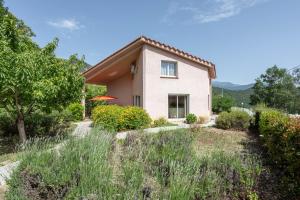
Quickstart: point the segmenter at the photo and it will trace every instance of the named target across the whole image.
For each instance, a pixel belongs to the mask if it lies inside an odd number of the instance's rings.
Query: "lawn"
[[[261,156],[255,153],[252,148],[254,141],[246,132],[227,131],[211,128],[201,129],[197,128],[191,129],[185,129],[154,134],[137,133],[131,134],[123,141],[115,141],[114,134],[95,128],[89,136],[81,139],[72,138],[66,142],[65,146],[60,149],[49,150],[47,144],[31,145],[21,157],[22,163],[9,182],[10,189],[7,194],[7,199],[24,199],[28,197],[36,199],[172,199],[267,199],[278,199],[278,194],[270,188],[261,186],[269,179],[261,177],[271,177],[268,168],[264,167]]]

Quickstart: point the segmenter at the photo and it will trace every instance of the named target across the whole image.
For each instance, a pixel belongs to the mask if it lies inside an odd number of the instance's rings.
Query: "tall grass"
[[[36,198],[47,195],[45,199],[78,199],[82,198],[91,199],[197,199],[253,199],[257,197],[254,187],[257,177],[261,170],[260,163],[254,158],[248,155],[244,156],[239,153],[229,153],[217,148],[200,156],[195,151],[194,145],[198,134],[185,130],[179,130],[151,135],[142,134],[129,135],[123,143],[114,141],[112,134],[103,132],[102,130],[94,129],[92,134],[82,139],[71,139],[58,149],[45,147],[48,145],[33,144],[22,157],[21,164],[9,183],[10,189],[7,195],[7,199],[25,199],[24,197]]]
[[[7,199],[25,199],[25,196],[38,199],[46,195],[47,199],[57,199],[61,198],[70,199],[75,199],[92,195],[105,199],[109,198],[114,188],[111,184],[112,171],[108,159],[111,149],[113,138],[113,134],[108,134],[95,128],[90,135],[82,139],[72,138],[58,148],[53,148],[52,144],[47,143],[47,141],[42,142],[37,142],[27,147],[26,151],[21,158],[22,162],[13,176],[9,183],[10,188],[7,194]]]
[[[122,162],[128,162],[129,159],[132,165],[138,164],[140,168],[142,164],[145,171],[140,171],[139,177],[140,181],[143,179],[145,184],[139,190],[147,188],[160,199],[224,199],[228,198],[233,199],[255,199],[257,196],[254,188],[256,180],[261,170],[260,164],[256,158],[248,155],[244,156],[238,154],[225,152],[217,148],[205,155],[198,157],[192,148],[196,135],[185,130],[178,130],[180,131],[163,132],[153,136],[128,137],[123,146],[126,155]],[[147,185],[146,181],[147,177],[152,177],[155,181]],[[139,174],[139,171],[134,172]]]

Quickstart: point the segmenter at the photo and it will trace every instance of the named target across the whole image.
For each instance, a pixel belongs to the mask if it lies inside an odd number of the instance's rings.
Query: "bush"
[[[103,105],[95,107],[92,111],[92,119],[95,125],[99,125],[103,127],[105,129],[111,131],[117,131],[121,129],[121,127],[119,123],[119,118],[124,109],[125,108],[115,105]]]
[[[151,122],[151,119],[146,111],[140,107],[128,106],[129,107],[125,107],[121,113],[119,120],[120,128],[120,130],[132,130],[144,128],[149,126]]]
[[[151,126],[156,127],[161,127],[166,126],[170,123],[163,117],[161,117],[153,121],[153,125]]]
[[[198,122],[196,123],[203,124],[204,124],[208,122],[209,118],[208,116],[199,116],[198,118]]]
[[[187,115],[186,118],[186,123],[191,124],[195,123],[197,120],[197,116],[194,114],[191,113]]]
[[[230,112],[224,112],[220,113],[220,114],[216,120],[216,125],[218,128],[227,129],[243,130],[247,130],[249,128],[251,119],[252,119],[250,115],[246,112],[242,111],[234,111]]]
[[[259,131],[263,138],[263,141],[269,153],[272,158],[272,160],[281,165],[289,162],[287,160],[294,160],[296,157],[298,160],[298,166],[300,171],[300,166],[299,155],[296,154],[300,152],[300,119],[294,118],[290,118],[285,114],[277,110],[267,110],[269,111],[264,111],[260,113],[259,126]],[[289,164],[297,164],[297,162]]]
[[[67,113],[68,113],[72,116],[69,118],[73,121],[79,121],[83,120],[83,115],[84,107],[79,103],[73,103],[69,105],[66,109]]]
[[[25,122],[26,126],[25,128],[28,135],[28,136],[32,137],[49,136],[53,136],[62,134],[66,133],[66,130],[70,128],[70,124],[68,120],[66,120],[66,116],[62,112],[56,111],[54,111],[48,114],[49,113],[44,113],[40,111],[36,111],[29,116],[25,118]]]
[[[66,112],[52,111],[51,113],[47,113],[37,110],[29,115],[25,115],[25,131],[29,137],[52,136],[61,134],[66,132],[66,130],[70,128],[69,117],[64,113]],[[18,135],[18,131],[14,120],[9,117],[7,113],[3,111],[0,114],[0,132],[3,136],[7,136]]]
[[[115,105],[101,105],[93,109],[92,114],[92,118],[94,122],[95,125],[99,125],[103,127],[105,129],[111,131],[129,130],[134,129],[138,129],[146,127],[151,123],[151,119],[147,113],[141,108],[137,107],[123,107]]]
[[[15,122],[9,115],[5,110],[0,110],[0,135],[7,136],[9,136],[14,135],[18,133],[17,128]]]
[[[219,96],[213,96],[212,101],[212,108],[213,112],[218,113],[222,112],[223,111],[230,111],[231,107],[234,105],[234,101],[233,98],[232,98],[228,96],[223,96],[225,97]]]
[[[262,136],[262,141],[266,148],[269,156],[274,164],[282,169],[282,171],[286,176],[285,183],[290,185],[291,192],[295,192],[299,197],[300,193],[300,118],[294,118],[287,115],[277,110],[271,109],[266,109],[268,110],[261,111],[259,115],[259,132]]]

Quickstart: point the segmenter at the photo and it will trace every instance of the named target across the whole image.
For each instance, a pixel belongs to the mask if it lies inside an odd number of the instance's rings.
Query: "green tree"
[[[217,95],[218,96],[213,96],[212,101],[212,108],[213,112],[219,113],[223,111],[229,111],[234,104],[234,100],[233,98],[229,96],[225,96]]]
[[[250,97],[252,106],[258,104],[263,103],[270,107],[280,109],[291,112],[293,109],[296,96],[295,97],[296,92],[296,88],[294,80],[295,80],[293,76],[288,73],[286,69],[280,68],[274,66],[267,69],[265,74],[262,74],[258,79],[257,77],[256,82],[253,88],[253,93]]]
[[[81,91],[83,87],[83,79],[79,72],[83,64],[83,60],[78,60],[75,54],[66,60],[62,59],[56,57],[54,52],[59,41],[55,39],[43,48],[40,48],[31,38],[34,34],[23,22],[11,14],[8,10],[4,8],[1,0],[0,17],[0,107],[4,108],[16,122],[21,142],[25,141],[26,137],[24,120],[25,116],[30,114],[33,110],[38,109],[50,112],[52,108],[60,109],[70,103],[79,99],[82,94]]]

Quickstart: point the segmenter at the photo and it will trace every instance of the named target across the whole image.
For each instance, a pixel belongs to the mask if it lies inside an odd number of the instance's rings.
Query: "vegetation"
[[[219,113],[223,111],[230,111],[231,108],[234,104],[234,99],[229,96],[221,96],[217,95],[219,96],[213,96],[212,101],[212,111],[216,113]]]
[[[94,108],[99,105],[105,105],[108,103],[105,101],[91,101],[89,100],[96,96],[102,96],[106,94],[106,87],[104,86],[96,85],[86,84],[85,91],[85,110],[86,116],[91,116],[91,112],[93,109]]]
[[[35,137],[52,136],[63,134],[66,130],[70,128],[70,123],[71,119],[69,112],[60,112],[55,110],[50,113],[42,112],[41,110],[37,110],[28,115],[24,119],[25,125],[25,129],[27,136],[31,137]],[[7,138],[12,139],[14,135],[18,134],[18,131],[14,121],[9,117],[7,112],[0,112],[0,133],[3,138]]]
[[[115,105],[104,105],[100,106],[96,106],[92,112],[92,118],[95,125],[97,125],[101,126],[105,129],[111,131],[129,130],[134,129],[139,129],[150,126],[151,120],[151,119],[147,113],[142,108],[129,106],[127,107],[123,107]]]
[[[216,87],[213,87],[212,94],[213,92],[213,98],[217,96],[222,96],[229,97],[232,99],[233,99],[233,106],[239,107],[243,107],[248,108],[251,106],[250,103],[250,96],[253,92],[254,91],[250,88],[251,89],[239,90],[232,90],[224,89]]]
[[[105,129],[111,131],[116,131],[121,129],[121,125],[119,123],[119,118],[124,108],[116,105],[106,105],[104,106],[99,106],[95,107],[92,111],[92,119],[94,124],[100,126],[101,126]]]
[[[261,103],[265,104],[269,107],[280,109],[286,111],[290,113],[295,113],[300,112],[300,106],[299,102],[300,92],[300,88],[298,83],[299,79],[300,70],[295,70],[293,75],[289,74],[287,70],[282,68],[277,68],[279,67],[275,66],[267,69],[265,74],[263,74],[257,79],[255,84],[253,88],[254,92],[251,96],[251,104],[254,105]]]
[[[243,111],[236,110],[234,111],[228,112],[224,112],[220,113],[216,120],[216,127],[223,129],[229,129],[242,130],[246,130],[249,128],[250,124],[252,118],[251,117],[248,113]]]
[[[195,114],[189,113],[188,115],[187,113],[186,119],[186,123],[191,124],[195,123],[197,120],[197,116]]]
[[[102,132],[99,135],[99,129],[94,129],[92,134],[88,137],[79,140],[74,138],[68,141],[58,150],[54,148],[52,143],[48,141],[37,141],[27,147],[26,153],[21,154],[21,163],[17,170],[13,175],[11,180],[9,181],[10,189],[6,195],[6,199],[79,199],[82,197],[91,198],[95,196],[101,199],[108,199],[106,195],[113,193],[115,189],[112,184],[112,168],[109,163],[108,157],[112,148],[113,135]],[[59,156],[57,153],[59,150]]]
[[[152,127],[159,127],[170,126],[174,126],[177,125],[169,122],[168,121],[166,118],[162,117],[159,118],[154,120],[153,121],[153,122],[151,126]]]
[[[144,128],[149,126],[151,122],[151,119],[147,112],[143,109],[139,107],[131,106],[129,106],[124,108],[119,117],[119,122],[121,126],[121,130],[134,130]]]
[[[47,143],[42,145],[35,144],[28,149],[27,153],[23,154],[21,164],[9,182],[10,189],[6,195],[7,199],[45,198],[50,199],[160,199],[257,199],[260,195],[257,191],[257,182],[262,170],[262,167],[257,157],[253,157],[248,154],[243,155],[238,143],[246,136],[239,134],[232,134],[208,133],[203,130],[193,133],[188,130],[179,130],[171,132],[163,132],[156,135],[149,135],[141,134],[131,135],[121,144],[113,141],[113,135],[94,129],[92,134],[82,139],[72,139],[67,142],[58,150],[46,150]],[[230,148],[222,146],[223,142],[230,144]],[[218,140],[212,138],[217,136]]]
[[[74,103],[70,104],[66,109],[66,113],[67,112],[69,113],[71,117],[70,117],[72,121],[79,121],[83,119],[83,117],[84,107],[79,103]]]
[[[26,141],[25,120],[26,116],[31,114],[34,110],[42,110],[48,112],[54,108],[59,109],[64,106],[79,99],[81,95],[81,91],[83,87],[83,79],[79,72],[84,60],[78,60],[75,55],[71,56],[68,60],[57,58],[54,53],[58,43],[58,39],[55,39],[43,48],[41,48],[30,38],[35,35],[23,22],[11,14],[8,10],[4,8],[1,0],[0,5],[0,107],[5,109],[13,121],[16,122],[19,135],[22,142]]]
[[[277,110],[271,109],[266,109],[262,110],[259,110],[257,116],[256,114],[258,124],[259,132],[262,136],[262,140],[264,145],[265,146],[273,164],[275,164],[282,169],[282,172],[286,175],[285,182],[289,187],[287,188],[292,195],[296,196],[300,196],[300,154],[299,156],[300,148],[300,118],[291,117]]]

